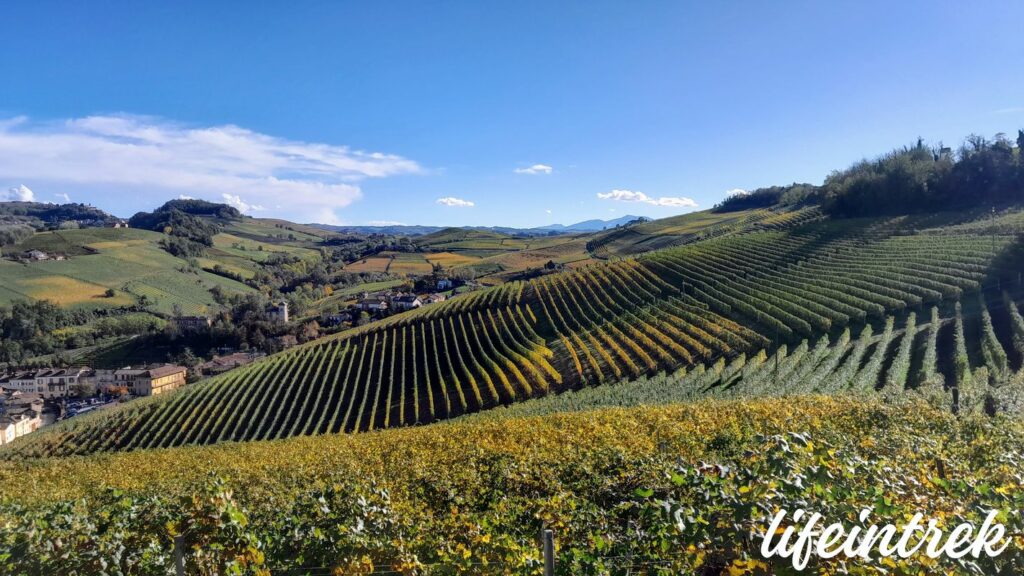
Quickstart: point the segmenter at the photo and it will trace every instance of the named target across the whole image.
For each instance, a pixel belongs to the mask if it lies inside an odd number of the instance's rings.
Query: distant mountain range
[[[627,224],[638,220],[647,221],[651,219],[633,215],[627,215],[619,218],[608,220],[593,219],[580,222],[567,226],[559,224],[554,224],[534,229],[535,230],[566,232],[592,232]]]
[[[648,218],[632,215],[627,215],[619,218],[608,220],[592,219],[569,225],[555,224],[533,228],[526,228],[467,226],[462,228],[477,230],[483,230],[511,235],[522,235],[539,236],[557,234],[594,232],[630,223],[638,220],[647,221]],[[366,234],[406,235],[411,236],[430,234],[451,227],[435,226],[406,225],[366,226],[342,226],[322,224],[308,224],[310,226],[330,231],[347,233]]]

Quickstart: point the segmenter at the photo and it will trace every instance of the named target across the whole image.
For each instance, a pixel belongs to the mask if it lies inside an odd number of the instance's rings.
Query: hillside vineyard
[[[757,391],[769,380],[778,394],[956,385],[966,406],[985,394],[972,379],[967,348],[980,350],[989,376],[1018,368],[1024,340],[1024,324],[1011,296],[987,280],[1014,236],[973,232],[972,228],[912,231],[899,221],[812,222],[792,229],[732,235],[504,285],[460,297],[291,350],[165,397],[131,403],[111,413],[78,418],[24,441],[14,454],[62,455],[370,430],[426,423],[569,390],[684,370],[681,389],[731,395]],[[945,366],[936,351],[949,333],[957,350],[955,365]],[[981,314],[966,333],[958,301]],[[1013,335],[1000,338],[993,328],[993,314]]]

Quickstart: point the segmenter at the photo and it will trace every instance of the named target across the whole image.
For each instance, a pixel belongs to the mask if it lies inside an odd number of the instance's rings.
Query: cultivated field
[[[368,273],[366,272],[382,273],[387,272],[392,262],[392,257],[387,257],[375,256],[365,259],[356,261],[346,265],[345,270],[349,272],[358,273]]]

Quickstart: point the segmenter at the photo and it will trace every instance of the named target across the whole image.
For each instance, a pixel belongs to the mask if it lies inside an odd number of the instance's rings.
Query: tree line
[[[725,212],[781,205],[819,204],[826,213],[839,217],[878,216],[941,210],[952,210],[983,206],[1003,206],[1024,201],[1024,160],[1020,154],[1024,144],[1024,130],[1019,130],[1015,142],[1001,132],[991,139],[972,134],[956,149],[939,144],[929,147],[920,137],[916,143],[893,150],[874,159],[864,159],[843,170],[837,170],[828,175],[822,185],[800,184],[763,188],[729,197],[715,207],[717,212]]]

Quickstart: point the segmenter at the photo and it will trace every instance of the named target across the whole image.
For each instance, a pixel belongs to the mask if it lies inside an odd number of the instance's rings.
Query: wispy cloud
[[[998,115],[1002,115],[1017,114],[1024,113],[1024,106],[1018,106],[1016,107],[1010,107],[996,110],[992,113]]]
[[[521,168],[517,168],[513,171],[518,174],[539,175],[543,174],[545,175],[553,173],[553,167],[543,164],[536,164],[529,167]]]
[[[748,191],[739,188],[735,188],[726,191],[725,195],[728,197],[748,195]]]
[[[439,204],[451,207],[472,207],[475,205],[474,202],[463,199],[458,198],[449,196],[436,199],[436,203]]]
[[[69,203],[72,201],[67,193],[55,193],[54,196],[61,200],[65,203]]]
[[[664,207],[697,207],[698,205],[694,200],[684,197],[662,197],[654,198],[649,196],[642,192],[616,189],[610,192],[597,194],[598,199],[626,202],[642,203]]]
[[[358,183],[364,179],[422,172],[417,162],[395,155],[354,150],[345,146],[298,141],[266,135],[233,125],[194,127],[155,117],[117,115],[78,118],[54,122],[36,122],[24,117],[0,120],[0,179],[24,180],[56,185],[71,192],[105,186],[105,194],[142,195],[156,204],[179,194],[217,201],[227,200],[255,211],[259,206],[284,204],[287,216],[305,220],[337,221],[336,211],[362,196]]]
[[[369,226],[375,226],[379,227],[390,226],[406,226],[406,224],[402,222],[397,221],[385,220],[372,220],[366,223]]]
[[[31,202],[35,200],[33,191],[23,184],[18,186],[9,188],[7,192],[3,197],[4,200],[9,201],[14,201]]]

